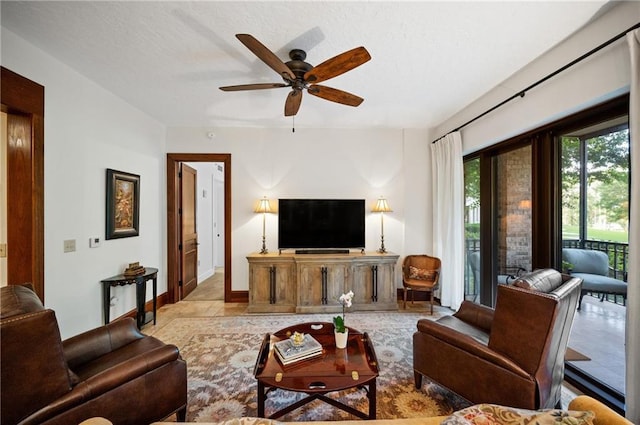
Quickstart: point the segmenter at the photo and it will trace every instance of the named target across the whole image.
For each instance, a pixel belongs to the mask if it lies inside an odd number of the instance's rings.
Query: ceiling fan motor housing
[[[304,80],[305,73],[312,69],[313,69],[313,65],[309,64],[303,60],[306,59],[306,52],[300,49],[294,49],[289,52],[289,56],[291,60],[285,63],[295,75],[297,80]]]

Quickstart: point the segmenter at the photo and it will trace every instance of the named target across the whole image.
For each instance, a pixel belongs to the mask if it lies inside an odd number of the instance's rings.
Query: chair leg
[[[578,306],[577,310],[580,311],[581,309],[581,305],[583,297],[585,293],[586,292],[581,291],[580,294],[578,302]]]
[[[177,421],[180,422],[185,422],[186,420],[187,407],[185,405],[184,407],[177,411],[176,413]]]
[[[417,389],[421,389],[422,385],[422,374],[414,370],[414,376],[415,388]]]
[[[429,292],[430,296],[430,314],[433,315],[433,291],[431,291]]]

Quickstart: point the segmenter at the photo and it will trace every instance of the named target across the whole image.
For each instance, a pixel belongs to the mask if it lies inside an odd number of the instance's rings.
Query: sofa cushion
[[[409,265],[409,279],[426,280],[434,280],[436,275],[436,271],[432,270],[424,269],[416,267]]]
[[[2,302],[0,305],[0,319],[16,316],[23,314],[35,312],[44,310],[44,306],[37,295],[32,289],[32,285],[28,283],[23,285],[10,285],[0,288],[0,295]]]
[[[583,273],[572,273],[571,277],[577,277],[583,280],[582,287],[582,291],[605,292],[610,293],[627,294],[627,283],[623,281],[605,276],[595,274]]]
[[[548,293],[553,291],[563,284],[562,275],[557,270],[551,269],[540,269],[519,277],[513,282],[513,286],[534,291]]]
[[[572,248],[564,248],[562,251],[562,255],[563,261],[568,261],[571,265],[572,273],[583,273],[596,274],[605,276],[608,275],[609,261],[607,254],[601,251],[596,250]]]
[[[593,412],[589,411],[574,411],[551,409],[553,410],[535,410],[519,409],[492,404],[478,404],[455,412],[443,421],[441,425],[478,425],[482,424],[493,425],[525,425],[529,424],[546,425],[564,424],[579,425],[593,425],[595,416]]]

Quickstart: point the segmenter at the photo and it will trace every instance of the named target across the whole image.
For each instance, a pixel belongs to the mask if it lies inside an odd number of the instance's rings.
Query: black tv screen
[[[279,199],[278,216],[278,241],[279,249],[300,248],[365,248],[365,199]]]

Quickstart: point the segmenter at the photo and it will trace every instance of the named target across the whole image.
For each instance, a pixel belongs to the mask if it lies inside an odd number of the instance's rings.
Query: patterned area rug
[[[331,322],[332,314],[299,314],[295,315],[252,315],[228,317],[190,318],[175,319],[154,333],[155,337],[178,346],[188,366],[188,406],[187,421],[212,422],[247,416],[257,416],[257,386],[253,371],[259,348],[264,335],[298,323],[320,321]],[[426,380],[421,390],[416,390],[414,386],[412,360],[412,336],[415,331],[417,321],[426,315],[413,313],[358,313],[347,313],[347,325],[369,334],[373,342],[379,363],[380,373],[377,383],[377,419],[386,419],[444,415],[469,405],[467,401]],[[316,400],[278,419],[284,421],[344,420],[357,418],[322,401]],[[266,416],[303,397],[305,394],[276,390],[268,394],[265,410]],[[364,412],[368,411],[368,403],[363,390],[348,390],[329,394],[332,398],[336,398]]]

